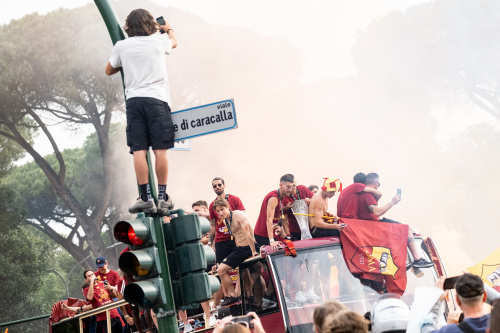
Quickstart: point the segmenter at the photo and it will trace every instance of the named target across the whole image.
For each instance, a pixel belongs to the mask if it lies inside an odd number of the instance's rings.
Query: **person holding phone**
[[[171,103],[165,58],[165,54],[170,54],[172,50],[177,47],[177,39],[174,32],[169,23],[163,20],[164,25],[159,25],[148,11],[143,9],[135,9],[127,16],[124,28],[129,38],[117,42],[114,46],[105,70],[108,76],[115,74],[123,69],[125,89],[127,126],[127,143],[133,156],[135,171],[141,194],[136,203],[128,211],[133,214],[140,212],[151,213],[156,213],[158,209],[164,212],[173,208],[173,202],[166,192],[168,171],[167,149],[174,147],[174,131],[170,107]],[[146,153],[151,145],[156,158],[155,170],[158,181],[158,207],[152,197],[148,178],[149,172],[146,157]]]
[[[247,316],[240,316],[238,317],[228,316],[216,321],[215,330],[214,328],[213,333],[266,333],[258,316],[255,312],[248,312]]]
[[[394,223],[400,223],[385,217],[380,217],[401,201],[401,193],[396,194],[388,203],[382,206],[378,206],[378,198],[372,193],[364,192],[359,196],[358,207],[358,219]],[[426,268],[434,266],[433,262],[425,260],[420,249],[419,249],[418,245],[414,240],[412,227],[409,227],[408,232],[407,245],[412,255],[414,260],[412,264],[413,268]],[[379,175],[376,173],[369,173],[366,177],[365,186],[377,190],[380,186]]]
[[[444,292],[425,319],[422,325],[421,332],[426,333],[432,332],[445,333],[478,332],[485,332],[488,326],[488,322],[490,315],[485,312],[483,306],[487,298],[487,293],[484,288],[484,284],[482,280],[479,276],[467,273],[461,276],[457,279],[454,287],[456,291],[456,302],[463,312],[464,316],[464,320],[459,324],[451,324],[439,327],[439,321],[441,305],[446,298],[448,291],[444,289],[445,277],[439,278],[436,284],[436,287],[444,290]]]

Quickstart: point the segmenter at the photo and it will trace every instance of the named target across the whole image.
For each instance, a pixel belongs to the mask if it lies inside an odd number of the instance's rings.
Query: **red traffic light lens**
[[[139,246],[143,244],[143,240],[138,237],[137,236],[132,226],[130,226],[127,234],[129,241],[135,246]]]

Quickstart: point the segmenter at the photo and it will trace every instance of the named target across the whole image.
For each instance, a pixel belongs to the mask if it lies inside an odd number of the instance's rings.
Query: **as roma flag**
[[[406,288],[407,281],[406,272],[407,242],[409,226],[404,224],[341,218],[341,222],[349,225],[341,231],[341,239],[343,247],[343,252],[346,263],[351,273],[359,274],[362,279],[372,280],[379,282],[385,280],[388,292],[394,293],[402,295]]]
[[[485,283],[500,292],[500,248],[498,248],[486,258],[482,261],[472,267],[467,268],[467,271],[473,274],[480,276]]]

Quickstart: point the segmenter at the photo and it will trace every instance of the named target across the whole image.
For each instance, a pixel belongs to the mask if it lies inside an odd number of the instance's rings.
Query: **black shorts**
[[[111,328],[111,332],[108,333],[122,333],[122,325],[121,320],[119,317],[115,317],[110,319]],[[104,333],[107,333],[107,322],[106,320],[102,320],[102,321],[97,322],[97,326],[101,328]]]
[[[301,240],[301,232],[290,232],[290,235],[294,238],[296,239],[292,239],[293,241],[296,240]]]
[[[228,241],[217,242],[215,243],[216,263],[219,264],[228,256],[231,254],[236,247],[235,242],[232,240],[226,240]]]
[[[171,117],[171,111],[168,103],[162,101],[154,98],[144,97],[136,97],[126,100],[126,111],[127,125],[126,130],[127,144],[130,148],[130,154],[135,151],[148,150],[150,146],[155,150],[166,149],[171,149],[174,145],[174,132],[173,123]]]
[[[253,254],[251,249],[250,246],[245,246],[243,247],[235,247],[235,248],[232,253],[227,256],[222,262],[222,263],[227,265],[234,269],[235,269],[243,262],[247,259],[251,257],[252,257]]]
[[[257,244],[256,245],[256,250],[259,251],[261,246],[270,245],[270,242],[268,237],[264,237],[256,234],[254,234],[254,238],[255,238]]]
[[[315,227],[314,226],[311,230],[311,234],[313,238],[329,237],[333,236],[340,237],[340,231],[337,229],[323,229]]]

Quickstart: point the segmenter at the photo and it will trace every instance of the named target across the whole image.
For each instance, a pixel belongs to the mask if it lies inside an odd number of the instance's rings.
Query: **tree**
[[[121,214],[125,209],[115,207],[111,199],[114,185],[113,176],[121,172],[120,165],[113,164],[109,130],[113,111],[123,110],[122,86],[118,74],[110,79],[102,72],[111,51],[111,42],[95,4],[73,10],[60,10],[44,16],[30,15],[0,28],[0,136],[19,146],[32,157],[39,169],[27,167],[25,174],[17,173],[17,182],[26,186],[15,191],[26,193],[33,191],[28,212],[30,224],[35,221],[36,227],[61,245],[79,262],[91,251],[95,256],[105,254],[112,262],[116,257],[114,251],[107,251],[101,233],[108,222],[110,230],[116,221],[110,214]],[[192,40],[169,62],[169,72],[172,83],[172,94],[176,109],[222,98],[235,97],[230,92],[239,80],[249,82],[256,88],[263,79],[268,86],[276,87],[301,70],[297,60],[299,55],[291,49],[287,42],[257,35],[245,29],[223,28],[209,25],[193,15],[173,9],[170,14],[177,19],[186,32],[186,40]],[[93,170],[101,181],[98,185],[73,176],[72,166],[83,163],[74,152],[62,152],[52,134],[50,126],[55,124],[63,124],[68,127],[91,126],[95,129],[96,155],[92,155],[95,163]],[[31,138],[37,135],[46,137],[55,153],[51,156],[43,157],[33,147]],[[124,1],[117,4],[122,18],[133,2]],[[252,55],[252,67],[241,65],[240,55]],[[70,229],[67,235],[61,235],[53,225],[64,225]],[[253,66],[266,66],[265,77],[254,71]],[[147,2],[144,6],[158,12],[166,10]],[[228,47],[243,40],[249,41],[240,48]],[[284,57],[293,63],[292,70],[283,64]],[[82,188],[73,185],[72,181],[81,181]],[[24,182],[25,177],[35,180],[32,184]],[[86,173],[87,180],[97,176]],[[121,139],[120,144],[123,149],[125,140]],[[201,39],[199,31],[206,31]],[[254,91],[246,93],[253,98]],[[134,178],[130,177],[129,183],[134,183]],[[273,55],[272,60],[266,54]],[[219,46],[226,39],[226,44]]]
[[[57,195],[48,178],[44,177],[42,169],[33,161],[20,166],[13,167],[3,181],[4,185],[15,190],[12,195],[12,200],[22,207],[26,207],[25,222],[46,234],[51,240],[60,245],[71,253],[77,253],[84,258],[92,253],[87,243],[87,238],[80,228],[75,228],[75,215]],[[94,194],[99,192],[104,181],[99,145],[97,134],[94,133],[88,137],[82,148],[68,149],[61,152],[67,168],[66,182],[69,189],[81,205],[90,211],[94,210],[100,203],[100,197]],[[115,223],[122,218],[121,214],[125,209],[120,188],[115,188],[110,203],[99,232],[103,232],[105,226],[111,242],[103,240],[107,245],[114,242],[110,231]],[[58,163],[56,156],[52,154],[43,158],[54,168]],[[124,129],[118,125],[112,125],[110,131],[111,139]],[[93,268],[93,260],[90,259],[83,263],[89,268]],[[66,235],[61,231],[63,226],[70,232]],[[112,164],[119,165],[118,161],[112,158]],[[51,227],[55,223],[59,224],[56,230]]]
[[[85,240],[94,254],[105,254],[106,250],[100,232],[108,207],[112,190],[109,133],[112,112],[119,109],[118,102],[122,95],[118,79],[111,80],[102,74],[102,64],[106,62],[107,52],[101,46],[109,42],[109,36],[97,32],[104,28],[104,24],[91,23],[97,21],[93,12],[88,6],[85,10],[75,11],[59,11],[46,16],[31,15],[2,27],[0,34],[0,135],[12,142],[16,143],[33,158],[55,191],[51,198],[55,201],[55,194],[60,200],[64,211],[69,210],[76,220],[67,238],[59,234],[48,224],[38,228],[52,238],[58,238],[58,242],[78,261],[86,255],[71,243],[80,226],[85,234]],[[91,211],[78,199],[67,180],[68,169],[64,158],[50,131],[50,125],[63,122],[71,126],[90,124],[95,128],[98,138],[103,180],[100,191],[94,193],[97,204],[93,206]],[[31,137],[35,132],[46,136],[54,151],[56,164],[41,156],[33,147]],[[90,40],[91,36],[95,43],[83,43],[85,39]],[[75,22],[87,22],[85,26],[75,24]]]
[[[0,275],[2,283],[0,287],[1,298],[0,305],[0,322],[5,322],[41,314],[42,307],[37,298],[37,292],[43,284],[44,276],[50,272],[51,252],[56,247],[32,231],[21,227],[25,212],[23,208],[15,204],[11,199],[13,195],[11,189],[1,185],[0,190],[0,226],[2,231],[0,235],[0,264],[2,268]]]
[[[352,52],[359,75],[390,86],[399,91],[411,87],[416,95],[420,94],[434,101],[443,102],[447,99],[458,100],[469,100],[500,121],[500,65],[498,61],[500,54],[500,47],[494,34],[500,29],[498,18],[500,14],[500,3],[493,0],[465,1],[446,0],[426,3],[409,8],[406,13],[400,12],[393,12],[372,22],[360,36]]]

